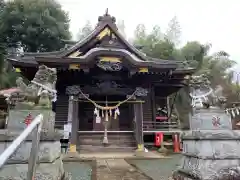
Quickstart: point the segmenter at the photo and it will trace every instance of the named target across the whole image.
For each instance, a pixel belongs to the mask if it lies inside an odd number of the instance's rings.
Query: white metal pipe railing
[[[2,167],[7,161],[10,157],[20,146],[33,131],[35,130],[32,141],[32,146],[29,159],[28,168],[28,180],[32,180],[33,179],[35,175],[36,163],[38,155],[39,144],[40,138],[40,134],[42,126],[43,119],[43,115],[41,114],[39,115],[38,115],[26,129],[15,139],[12,143],[0,156],[0,171]]]

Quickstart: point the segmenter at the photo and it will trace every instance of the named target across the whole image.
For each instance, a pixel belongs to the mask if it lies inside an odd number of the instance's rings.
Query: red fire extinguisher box
[[[160,146],[163,141],[163,133],[162,132],[158,132],[156,133],[155,134],[155,146]]]

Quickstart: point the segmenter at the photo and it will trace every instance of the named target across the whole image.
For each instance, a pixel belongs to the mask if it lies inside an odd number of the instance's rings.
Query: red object
[[[11,95],[11,93],[18,92],[21,90],[18,88],[11,88],[9,89],[4,89],[0,91],[0,96],[2,96],[7,97]]]
[[[160,146],[163,141],[163,133],[162,132],[158,132],[156,133],[155,134],[155,146]]]
[[[174,142],[174,152],[179,153],[180,151],[180,146],[179,135],[178,134],[174,134],[174,138],[173,136]]]
[[[163,121],[168,120],[168,117],[164,116],[158,116],[157,115],[156,120]]]
[[[32,120],[32,115],[30,114],[25,118],[24,122],[27,126],[30,125],[33,119]]]
[[[220,118],[215,116],[212,118],[212,123],[214,127],[217,127],[221,125],[220,120]]]

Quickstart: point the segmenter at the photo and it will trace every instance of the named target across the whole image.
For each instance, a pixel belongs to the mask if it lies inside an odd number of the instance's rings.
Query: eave
[[[8,58],[7,59],[11,64],[12,65],[15,67],[27,67],[25,68],[30,67],[38,67],[39,65],[34,59],[32,60],[25,60],[25,61],[20,59],[18,60],[19,59]]]
[[[183,75],[191,75],[195,73],[196,72],[196,68],[188,68],[184,69],[175,69],[173,72],[173,76],[174,74]]]
[[[107,56],[111,56],[120,57],[122,62],[129,65],[129,66],[139,68],[144,67],[148,68],[165,69],[172,69],[172,70],[177,68],[177,64],[172,61],[163,61],[159,60],[158,62],[152,61],[142,61],[139,59],[134,55],[123,49],[103,48],[93,48],[87,53],[83,56],[82,56],[75,58],[71,58],[67,57],[61,58],[53,57],[49,58],[41,57],[36,57],[35,59],[39,64],[54,65],[59,66],[64,66],[72,64],[88,65],[92,64],[96,62],[96,57]]]

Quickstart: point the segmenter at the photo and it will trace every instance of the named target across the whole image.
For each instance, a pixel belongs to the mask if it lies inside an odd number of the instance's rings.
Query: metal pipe
[[[43,119],[43,115],[41,114],[39,115],[38,115],[28,127],[15,139],[12,143],[0,156],[0,168],[2,168],[2,167],[13,153],[14,153],[21,144],[35,128],[37,125],[41,123]]]

